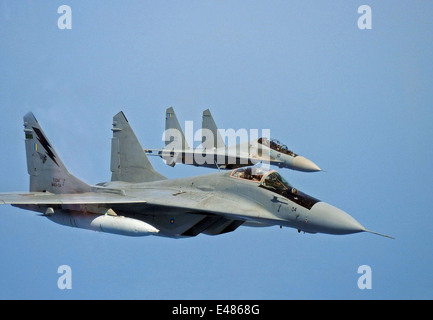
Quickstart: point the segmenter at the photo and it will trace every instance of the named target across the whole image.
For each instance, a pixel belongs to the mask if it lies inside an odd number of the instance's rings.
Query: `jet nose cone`
[[[324,202],[318,202],[312,207],[311,212],[311,221],[316,227],[318,232],[326,233],[331,234],[348,234],[366,231],[366,229],[357,221],[351,216],[342,210]]]
[[[300,156],[296,156],[293,160],[293,162],[292,164],[295,170],[297,170],[305,172],[314,172],[321,171],[321,169],[314,163],[310,160],[304,157]]]

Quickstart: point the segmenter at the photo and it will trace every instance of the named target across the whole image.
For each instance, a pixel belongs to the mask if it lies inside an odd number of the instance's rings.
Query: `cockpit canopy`
[[[315,203],[321,201],[304,193],[291,186],[277,171],[264,168],[261,166],[253,166],[251,167],[244,167],[233,170],[230,177],[249,181],[257,183],[260,187],[280,195],[310,210]]]
[[[230,176],[236,178],[247,180],[259,183],[265,188],[278,193],[282,193],[287,190],[291,189],[292,187],[277,171],[257,165],[257,166],[244,167],[233,170]]]
[[[263,168],[254,166],[250,167],[243,167],[233,170],[230,176],[236,178],[253,181],[256,182],[260,182],[266,172]]]
[[[279,140],[275,139],[270,139],[263,137],[262,137],[258,139],[258,143],[259,143],[270,148],[271,149],[294,157],[298,156],[297,154],[290,150],[288,148],[285,144],[282,144]]]

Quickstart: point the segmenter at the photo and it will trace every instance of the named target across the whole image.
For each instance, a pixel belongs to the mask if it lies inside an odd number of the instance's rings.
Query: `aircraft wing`
[[[140,190],[140,195],[135,198],[142,197],[144,204],[144,208],[159,208],[179,212],[195,214],[217,215],[235,219],[239,219],[245,221],[273,221],[275,225],[276,218],[261,206],[253,202],[238,198],[232,199],[226,196],[215,194],[211,190],[197,191],[186,191],[154,188],[156,189],[148,189]],[[137,209],[140,210],[143,208],[140,204]]]
[[[124,194],[122,190],[115,190],[118,192],[92,192],[76,194],[54,194],[46,192],[6,193],[0,193],[0,204],[9,204],[21,207],[32,205],[49,206],[66,205],[96,205],[113,209],[117,214],[127,216],[140,216],[147,222],[171,236],[195,236],[201,233],[215,235],[233,231],[246,222],[263,225],[273,225],[278,224],[277,219],[259,205],[248,201],[244,201],[238,198],[236,200],[214,194],[208,191],[182,191],[171,189],[151,188],[147,189],[127,190],[128,194]],[[175,217],[176,223],[173,227],[171,217]]]
[[[248,214],[252,210],[257,211],[259,208],[247,202],[239,206],[239,200],[234,201],[222,198],[214,195],[208,192],[187,192],[165,189],[140,189],[133,195],[119,194],[107,192],[94,192],[71,194],[55,194],[47,192],[30,192],[0,193],[0,204],[23,205],[38,205],[47,206],[52,205],[87,204],[112,205],[123,211],[131,211],[134,213],[145,213],[146,209],[158,207],[170,208],[180,212],[199,213],[216,214],[241,217]]]
[[[136,198],[118,194],[110,193],[93,192],[73,194],[55,194],[47,192],[17,192],[15,193],[0,193],[0,204],[25,205],[50,205],[83,204],[112,204],[135,203],[145,203],[145,201]]]
[[[142,197],[146,201],[144,205],[138,204],[113,205],[111,209],[120,214],[133,213],[137,215],[141,215],[145,221],[151,224],[160,230],[182,236],[195,236],[201,233],[212,235],[216,235],[236,230],[240,226],[245,223],[252,225],[260,226],[280,224],[278,219],[256,203],[236,198],[236,200],[229,197],[216,194],[210,191],[187,191],[163,189],[148,189],[140,191]]]

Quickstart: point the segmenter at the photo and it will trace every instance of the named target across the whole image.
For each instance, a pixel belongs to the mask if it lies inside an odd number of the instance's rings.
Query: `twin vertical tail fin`
[[[30,192],[49,192],[57,194],[68,193],[81,193],[90,191],[91,187],[79,179],[69,173],[62,161],[47,138],[35,117],[30,111],[24,117],[24,122],[25,142],[28,174],[30,175]]]
[[[203,148],[209,149],[216,148],[224,148],[225,146],[224,140],[219,132],[215,122],[209,109],[203,110],[202,120],[202,144]]]
[[[164,138],[166,147],[170,149],[181,150],[186,150],[190,148],[186,140],[183,132],[175,113],[173,108],[171,107],[166,109],[165,128]]]
[[[120,112],[113,117],[113,135],[111,148],[111,166],[112,176],[111,181],[121,181],[135,183],[162,180],[167,178],[155,171],[152,165],[148,159],[141,145],[122,111]]]
[[[83,193],[92,191],[92,187],[71,174],[70,174],[40,126],[33,113],[29,112],[24,117],[24,122],[25,142],[28,174],[30,175],[30,192],[48,192],[58,194]],[[123,112],[119,112],[113,119],[113,132],[111,162],[112,181],[137,182],[146,182],[167,179],[154,170],[145,153],[130,126]]]

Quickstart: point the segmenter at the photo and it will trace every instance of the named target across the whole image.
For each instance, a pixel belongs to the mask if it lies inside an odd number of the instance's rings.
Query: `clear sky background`
[[[28,190],[22,118],[29,110],[33,112],[69,170],[90,184],[110,180],[111,117],[122,109],[144,147],[160,147],[166,108],[173,105],[180,121],[193,120],[196,131],[201,127],[201,111],[210,107],[219,128],[271,129],[271,135],[286,143],[292,150],[312,160],[327,172],[305,173],[283,170],[284,177],[301,190],[348,212],[368,229],[394,236],[393,240],[365,233],[345,236],[303,234],[288,228],[239,228],[235,232],[214,237],[205,235],[178,240],[155,237],[132,238],[64,227],[30,212],[9,206],[0,206],[0,298],[6,299],[433,299],[432,139],[433,133],[433,1],[256,1],[226,0],[210,1],[26,1],[0,0],[0,149],[0,192]],[[168,167],[158,158],[151,158],[154,167],[167,177],[174,178],[209,173],[213,170],[179,165]],[[72,30],[60,30],[57,25],[59,5],[70,5],[72,12]],[[72,270],[72,290],[60,290],[57,286],[59,265],[69,265]],[[358,6],[368,4],[372,10],[372,30],[358,29]],[[372,290],[360,290],[357,285],[360,265],[369,265],[372,271]]]

